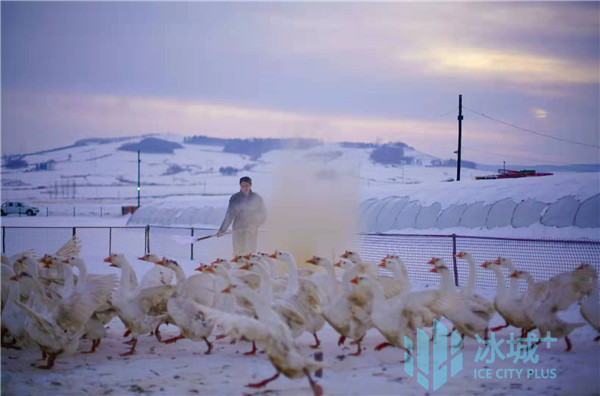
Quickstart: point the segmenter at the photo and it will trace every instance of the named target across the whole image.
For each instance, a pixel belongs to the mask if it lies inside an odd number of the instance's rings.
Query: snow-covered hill
[[[527,236],[531,227],[538,229],[535,235],[600,239],[600,182],[597,173],[560,172],[547,177],[501,180],[474,180],[475,176],[493,173],[463,167],[461,182],[447,183],[455,176],[456,168],[432,166],[441,160],[407,146],[402,147],[404,157],[413,158],[410,164],[383,165],[370,160],[374,147],[366,145],[324,144],[296,150],[280,149],[265,152],[257,160],[245,155],[223,152],[223,146],[187,144],[180,135],[164,134],[153,137],[180,144],[171,154],[142,153],[140,165],[140,207],[128,224],[197,225],[218,226],[226,208],[228,196],[238,190],[239,176],[248,175],[254,180],[253,189],[264,197],[269,206],[272,220],[275,215],[281,224],[269,224],[273,227],[314,227],[317,222],[340,228],[340,223],[354,231],[381,232],[419,232],[517,235]],[[20,169],[2,169],[2,200],[25,200],[40,207],[42,215],[63,212],[81,215],[98,216],[101,205],[105,215],[118,215],[121,205],[137,205],[137,185],[138,173],[137,152],[119,150],[122,145],[139,143],[143,136],[112,140],[92,140],[80,145],[27,155],[28,167]],[[40,164],[48,164],[48,170],[33,170]]]

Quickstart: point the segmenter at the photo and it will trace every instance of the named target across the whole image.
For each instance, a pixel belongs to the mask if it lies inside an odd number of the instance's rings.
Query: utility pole
[[[137,189],[137,208],[141,207],[140,206],[140,161],[141,163],[140,156],[140,150],[138,150],[138,158],[137,162],[138,166],[138,170]]]
[[[459,103],[458,126],[458,150],[456,151],[457,155],[457,176],[456,180],[460,182],[461,165],[462,133],[462,122],[463,118],[462,111],[462,96],[460,93],[459,98]]]

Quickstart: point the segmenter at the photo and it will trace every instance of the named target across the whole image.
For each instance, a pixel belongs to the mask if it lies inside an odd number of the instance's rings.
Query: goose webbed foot
[[[391,346],[393,345],[387,342],[384,342],[378,345],[374,348],[375,351],[379,351],[387,347]]]
[[[204,340],[208,348],[206,352],[205,353],[206,355],[211,354],[212,348],[212,343],[205,337],[203,337]]]
[[[495,332],[507,327],[510,326],[508,323],[505,323],[505,325],[497,326],[489,329],[493,332]]]
[[[252,343],[252,350],[248,352],[245,352],[244,355],[255,355],[258,350],[254,341]]]
[[[321,386],[314,381],[310,375],[310,374],[306,368],[303,369],[303,370],[307,377],[309,381],[309,383],[313,392],[313,396],[322,396],[323,394],[323,390]]]
[[[135,352],[135,348],[137,344],[137,339],[135,336],[131,341],[132,341],[131,344],[132,345],[129,351],[125,352],[120,354],[120,356],[126,356],[133,355]]]
[[[278,371],[275,375],[262,381],[255,383],[250,383],[246,385],[246,387],[255,388],[261,388],[265,386],[270,382],[278,378],[280,374]]]
[[[317,332],[314,332],[312,333],[315,340],[315,344],[309,345],[310,348],[314,349],[319,348],[321,342],[320,341],[316,333]]]
[[[36,366],[40,369],[51,369],[54,365],[54,363],[58,355],[58,353],[49,353],[48,356],[47,360],[47,364],[42,366]]]
[[[168,344],[174,343],[179,340],[182,339],[187,338],[182,334],[179,335],[171,338],[170,338],[166,340],[162,341],[163,343]]]
[[[90,350],[88,351],[83,351],[80,353],[85,354],[89,354],[94,353],[96,352],[96,348],[100,345],[101,340],[100,338],[96,340],[92,340],[92,346]]]

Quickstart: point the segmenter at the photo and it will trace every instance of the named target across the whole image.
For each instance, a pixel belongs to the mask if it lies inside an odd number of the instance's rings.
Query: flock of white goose
[[[385,339],[375,350],[393,346],[409,351],[411,347],[404,344],[405,336],[415,340],[417,328],[431,327],[435,337],[434,321],[446,317],[463,336],[487,338],[488,332],[511,326],[520,328],[522,337],[536,327],[542,336],[565,338],[568,351],[572,347],[568,335],[586,322],[568,323],[557,316],[558,311],[565,310],[579,300],[581,316],[600,333],[600,308],[598,302],[598,274],[591,265],[583,264],[570,271],[536,283],[527,272],[517,270],[509,259],[500,257],[493,261],[485,261],[480,267],[493,271],[497,279],[497,290],[493,302],[475,293],[477,267],[470,253],[462,252],[455,257],[467,260],[470,270],[467,284],[460,288],[455,286],[452,274],[441,258],[432,258],[424,269],[442,276],[439,289],[413,291],[404,262],[398,255],[388,255],[378,263],[363,261],[356,252],[346,251],[334,265],[328,258],[314,256],[307,262],[324,269],[321,273],[297,268],[295,259],[289,253],[278,251],[272,254],[258,253],[229,260],[219,259],[209,265],[200,265],[194,275],[188,276],[174,260],[147,254],[139,259],[153,264],[140,281],[124,254],[112,254],[103,261],[121,269],[120,281],[116,274],[88,274],[86,263],[79,257],[81,242],[75,235],[54,254],[47,254],[38,260],[33,249],[11,257],[2,256],[2,346],[16,348],[40,348],[47,363],[39,368],[50,369],[58,355],[76,353],[82,338],[92,341],[91,349],[81,353],[94,353],[105,333],[105,325],[118,315],[131,336],[129,349],[120,355],[135,354],[138,335],[153,332],[159,342],[171,343],[183,338],[205,342],[207,355],[212,351],[211,336],[252,342],[251,354],[256,353],[258,343],[277,371],[274,376],[246,386],[256,388],[262,387],[282,374],[290,378],[307,377],[314,395],[324,392],[310,375],[324,365],[303,354],[295,340],[305,332],[312,334],[315,342],[310,348],[320,348],[318,333],[327,322],[340,336],[338,346],[348,338],[358,347],[352,356],[361,355],[361,341],[368,330],[375,327]],[[163,340],[159,328],[162,323],[174,324],[180,329],[181,335]],[[506,321],[505,325],[490,329],[489,325],[496,312]],[[277,276],[278,262],[287,265],[286,276]],[[528,282],[525,293],[519,293],[519,278]],[[379,266],[393,272],[393,277],[380,275]],[[503,267],[509,271],[510,281],[507,288]]]

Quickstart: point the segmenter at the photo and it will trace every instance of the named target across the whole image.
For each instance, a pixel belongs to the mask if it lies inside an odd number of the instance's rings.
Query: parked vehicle
[[[1,204],[1,216],[5,216],[9,214],[24,214],[28,216],[36,216],[39,212],[39,208],[25,204],[21,202],[15,202],[7,201]]]

